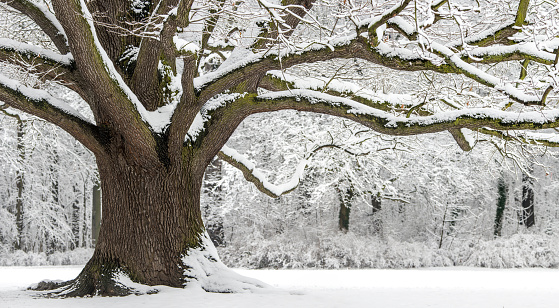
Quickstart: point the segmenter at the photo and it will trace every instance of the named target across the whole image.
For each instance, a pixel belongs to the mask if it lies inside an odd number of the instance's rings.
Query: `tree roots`
[[[134,282],[128,270],[118,262],[105,260],[101,261],[94,256],[83,269],[76,279],[64,282],[58,281],[43,281],[29,288],[29,290],[36,291],[39,296],[58,298],[97,296],[125,296],[133,294],[137,295],[158,293],[163,286],[153,287]],[[199,288],[207,292],[224,293],[266,292],[274,289],[272,287],[258,280],[238,274],[228,268],[220,261],[215,248],[206,234],[202,234],[199,247],[189,249],[179,262],[183,271],[184,287],[188,289]]]

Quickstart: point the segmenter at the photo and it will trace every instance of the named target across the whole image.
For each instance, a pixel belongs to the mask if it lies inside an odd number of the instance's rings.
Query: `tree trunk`
[[[379,194],[375,195],[371,195],[372,216],[372,221],[373,227],[372,225],[373,233],[376,234],[383,236],[382,235],[383,224],[382,219],[380,216],[380,212],[382,208],[381,198]]]
[[[522,185],[522,196],[521,223],[527,227],[525,228],[529,228],[535,224],[534,201],[533,184],[531,178],[527,174],[523,174]]]
[[[92,245],[95,246],[98,240],[101,223],[101,217],[102,213],[101,208],[101,192],[99,184],[95,183],[92,190],[92,225],[91,227]]]
[[[175,287],[181,287],[185,284],[184,269],[181,259],[189,249],[200,246],[203,227],[199,203],[201,176],[196,178],[185,170],[170,170],[155,168],[147,170],[140,167],[130,166],[119,156],[110,160],[97,159],[103,194],[103,212],[100,231],[94,254],[76,281],[76,291],[78,296],[89,294],[121,295],[128,292],[105,278],[120,272],[125,274],[135,281],[149,285],[165,285]]]
[[[79,195],[79,191],[76,184],[74,184],[73,189],[74,199],[71,204],[71,211],[72,215],[71,220],[71,226],[73,238],[72,237],[71,249],[75,249],[81,246],[81,227],[82,223],[81,219],[82,217],[81,212],[81,207],[79,203],[78,197]]]
[[[340,206],[338,218],[338,226],[339,230],[345,233],[349,230],[349,224],[351,208],[351,204],[353,200],[354,196],[354,192],[351,186],[346,189],[339,189],[338,187],[338,191],[340,202]]]
[[[505,181],[501,176],[498,181],[498,193],[497,206],[495,218],[494,229],[494,236],[499,238],[502,234],[502,230],[504,214],[505,209],[506,205],[507,193],[507,187]]]
[[[248,279],[236,279],[235,273],[230,272],[223,276],[219,273],[228,270],[219,260],[214,247],[204,230],[200,207],[200,191],[203,175],[191,172],[187,168],[180,170],[173,167],[153,167],[149,169],[128,165],[125,160],[117,156],[109,159],[97,158],[103,196],[102,200],[103,210],[101,228],[93,256],[76,279],[62,284],[40,283],[37,290],[57,289],[52,292],[57,296],[116,295],[125,295],[139,292],[119,282],[119,277],[125,276],[135,282],[147,285],[164,285],[174,287],[182,287],[191,282],[198,283],[205,291],[220,292],[234,292],[253,287],[263,287],[267,285]],[[242,289],[236,289],[227,283],[232,280],[244,282]]]
[[[23,171],[18,169],[16,176],[17,199],[16,200],[16,223],[17,235],[16,242],[14,248],[18,250],[22,249],[27,250],[26,247],[24,231],[25,224],[24,223],[24,215],[25,211],[23,202],[24,184],[24,175]],[[25,157],[25,148],[23,139],[24,137],[24,123],[21,119],[17,118],[17,145],[18,157],[22,165],[23,165]]]

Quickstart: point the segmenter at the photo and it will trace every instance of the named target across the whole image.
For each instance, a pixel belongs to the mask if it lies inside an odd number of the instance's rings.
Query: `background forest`
[[[300,114],[294,110],[254,116],[244,121],[228,144],[248,156],[271,182],[280,184],[290,181],[294,173],[306,166],[301,183],[294,191],[277,199],[266,196],[245,180],[240,171],[217,158],[207,170],[202,195],[202,206],[207,228],[223,260],[228,266],[255,268],[390,268],[463,265],[490,267],[556,267],[559,263],[559,184],[555,179],[558,159],[554,150],[478,138],[472,151],[463,152],[448,133],[409,137],[386,137],[353,123],[327,116]],[[0,265],[33,265],[85,263],[91,254],[98,222],[99,193],[93,156],[64,132],[38,119],[1,110],[0,121]]]
[[[464,152],[448,132],[408,137],[392,137],[379,134],[352,122],[324,115],[304,114],[293,110],[251,116],[240,125],[228,144],[252,160],[270,182],[278,184],[301,180],[295,190],[276,199],[265,195],[244,179],[240,171],[217,158],[206,171],[201,203],[206,227],[225,264],[232,267],[265,268],[395,268],[464,265],[490,267],[557,267],[559,263],[559,183],[556,179],[559,153],[553,148],[519,143],[514,135],[495,138],[463,129],[473,150]],[[84,264],[92,254],[101,213],[99,183],[93,155],[65,132],[37,118],[19,113],[0,104],[0,265]],[[399,101],[402,92],[433,103],[423,108],[434,113],[455,106],[440,104],[450,97],[457,106],[486,106],[487,101],[505,102],[500,93],[457,75],[389,71],[381,66],[345,59],[298,66],[284,72],[271,72],[300,87],[324,91],[328,88],[344,93],[349,80],[363,88],[353,92],[363,94],[374,91],[375,97],[391,92],[390,101]],[[28,86],[47,88],[68,101],[86,117],[92,118],[91,112],[77,97],[54,83],[38,85],[40,77],[4,64],[5,74],[18,77]],[[0,32],[11,38],[23,38],[45,48],[53,44],[38,33],[35,25],[23,17],[19,20],[0,20]],[[522,72],[521,63],[506,62],[486,67],[488,71],[516,79]],[[232,53],[208,54],[199,68],[201,76],[217,69]],[[229,20],[217,32],[233,36],[237,25]],[[407,41],[389,28],[385,37],[396,42]],[[543,71],[542,67],[527,61],[523,69],[532,72]],[[326,24],[335,22],[317,7],[317,14]],[[513,107],[523,111],[525,106]]]

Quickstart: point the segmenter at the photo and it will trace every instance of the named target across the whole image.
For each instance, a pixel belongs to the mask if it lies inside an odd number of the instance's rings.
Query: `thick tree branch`
[[[66,54],[70,51],[64,31],[55,17],[45,6],[26,0],[0,0],[0,2],[5,4],[25,15],[35,22],[48,37],[50,38],[61,54]]]
[[[85,0],[75,1],[53,0],[53,5],[57,18],[64,27],[80,78],[80,85],[85,88],[87,84],[86,100],[90,105],[98,125],[107,127],[109,130],[114,129],[113,133],[119,136],[118,140],[123,140],[127,159],[149,168],[150,162],[157,161],[156,141],[149,128],[143,107],[134,94],[125,83],[115,68],[113,63],[97,39],[93,19],[85,4]],[[145,153],[146,157],[141,157],[136,153]]]
[[[387,23],[389,19],[396,16],[406,8],[412,0],[403,0],[400,4],[396,4],[390,9],[385,12],[381,15],[377,17],[373,17],[373,19],[369,21],[368,19],[366,22],[367,30],[371,41],[371,45],[376,47],[382,38],[379,38],[377,34],[377,30],[383,25]],[[359,34],[365,30],[363,29],[358,29]]]
[[[81,95],[84,95],[84,91],[79,86],[77,81],[78,77],[75,74],[75,68],[73,58],[68,55],[61,55],[46,49],[42,49],[35,46],[7,39],[3,39],[0,45],[0,61],[12,64],[20,67],[28,72],[37,75],[38,79],[45,80],[54,81],[76,92]]]
[[[199,99],[202,104],[213,96],[226,90],[234,88],[241,84],[245,84],[245,90],[254,90],[267,71],[284,69],[300,64],[317,62],[336,59],[359,58],[391,69],[408,71],[429,70],[444,73],[459,72],[448,64],[437,65],[428,60],[422,59],[417,56],[412,57],[408,55],[404,56],[385,48],[384,42],[380,44],[383,48],[370,48],[367,38],[357,37],[334,46],[312,49],[291,54],[283,54],[280,62],[277,55],[263,53],[255,54],[251,57],[247,57],[246,62],[240,63],[237,67],[231,66],[200,77],[195,80],[195,85],[199,92]]]
[[[472,150],[472,147],[460,129],[449,129],[449,131],[454,139],[462,150],[467,152]]]
[[[549,110],[519,113],[500,111],[483,108],[476,108],[444,112],[428,116],[420,116],[408,118],[393,115],[364,105],[349,99],[337,97],[314,91],[302,90],[292,90],[273,93],[268,93],[256,97],[257,105],[266,105],[273,110],[292,109],[330,114],[354,120],[378,132],[393,135],[411,135],[436,132],[456,128],[470,128],[486,127],[499,130],[523,130],[553,128],[559,126],[559,110]]]
[[[315,91],[294,89],[289,91],[274,92],[261,95],[247,94],[235,102],[216,109],[208,113],[208,119],[204,125],[204,131],[196,138],[196,144],[200,145],[197,151],[203,153],[194,165],[206,166],[209,162],[220,150],[220,144],[224,144],[242,121],[251,114],[276,111],[288,109],[326,114],[349,119],[368,127],[377,132],[389,135],[401,136],[431,133],[463,128],[475,129],[480,128],[490,128],[496,130],[527,130],[559,127],[559,111],[547,111],[519,113],[493,110],[484,108],[458,110],[427,116],[420,116],[409,118],[398,116],[376,109],[346,98],[338,97]]]
[[[501,80],[484,72],[463,60],[461,53],[454,53],[447,48],[439,44],[433,43],[433,47],[442,55],[446,57],[445,63],[437,64],[413,54],[407,53],[403,50],[393,49],[381,41],[378,48],[370,48],[368,41],[362,37],[358,37],[337,46],[332,46],[333,50],[325,47],[282,56],[281,64],[276,55],[255,54],[252,59],[247,59],[248,64],[240,63],[238,67],[231,66],[226,69],[221,69],[196,79],[195,84],[200,92],[198,101],[202,104],[215,95],[229,89],[233,89],[241,84],[246,85],[241,91],[253,91],[268,70],[276,70],[290,67],[298,64],[318,62],[339,58],[359,58],[391,69],[408,71],[429,70],[441,73],[452,73],[463,74],[485,85],[492,87],[501,87]],[[532,59],[547,64],[554,55],[550,53],[542,52],[535,54],[521,53],[522,47],[511,47],[511,51],[504,49],[505,55],[500,55],[493,50],[484,49],[478,52],[487,54],[488,60],[477,61],[477,63],[493,63],[497,57],[502,56],[501,61],[515,60],[520,57]],[[527,99],[521,95],[519,90],[503,88],[502,91],[523,104],[539,104],[539,99]]]
[[[197,62],[194,54],[190,54],[184,57],[183,64],[184,69],[181,82],[183,86],[182,91],[182,95],[178,104],[174,111],[168,131],[169,138],[168,150],[171,161],[171,163],[176,163],[180,162],[181,158],[183,142],[190,126],[199,111],[197,107],[195,92],[192,82],[197,72]]]
[[[99,154],[103,153],[103,146],[101,142],[103,139],[103,133],[98,127],[84,119],[78,112],[65,103],[51,96],[44,91],[26,87],[10,79],[0,75],[0,100],[4,102],[11,107],[41,118],[58,126],[63,129],[79,141],[86,147],[94,153]]]
[[[173,0],[163,0],[157,7],[157,11],[150,13],[157,17],[164,18],[159,37],[144,37],[141,42],[135,69],[130,81],[131,88],[148,111],[153,111],[165,104],[165,101],[161,90],[165,85],[165,80],[164,76],[159,77],[160,72],[159,70],[160,62],[164,65],[168,65],[175,74],[176,72],[176,64],[175,60],[177,53],[173,38],[177,30],[178,15],[169,15],[171,11],[180,5],[182,10],[189,10],[193,2],[192,0],[187,1]]]
[[[350,90],[356,88],[354,84],[338,81],[331,83],[324,89],[317,87],[317,82],[318,78],[302,78],[290,75],[286,73],[270,72],[260,83],[261,87],[270,91],[283,91],[291,89],[299,89],[322,90],[323,93],[338,97],[345,97],[362,104],[382,111],[399,112],[406,115],[408,119],[414,112],[422,116],[429,116],[434,114],[421,108],[425,105],[425,101],[412,106],[406,113],[404,108],[399,109],[399,106],[409,106],[416,102],[407,97],[400,98],[394,94],[386,96],[382,94],[370,92],[361,88],[354,90]],[[449,131],[461,149],[465,151],[470,151],[473,145],[467,139],[461,129],[450,129]],[[526,143],[552,145],[553,143],[548,139],[521,139],[516,140]],[[483,133],[488,131],[492,135],[506,136],[503,132],[481,128],[477,131]],[[343,93],[335,91],[336,87],[344,89]],[[450,106],[454,109],[459,109],[455,106]],[[520,79],[524,79],[522,73]]]

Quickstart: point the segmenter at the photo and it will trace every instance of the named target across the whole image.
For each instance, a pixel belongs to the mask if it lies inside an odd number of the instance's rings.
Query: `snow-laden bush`
[[[39,266],[48,265],[47,257],[45,253],[39,253],[29,252],[27,253],[21,250],[16,250],[12,252],[4,252],[0,257],[0,266]]]
[[[26,252],[20,250],[10,251],[0,251],[0,266],[35,266],[58,265],[83,265],[90,259],[94,249],[79,248],[71,251],[61,252],[56,252],[50,255],[44,253]]]
[[[463,266],[499,268],[535,267],[559,267],[559,241],[557,237],[538,234],[518,234],[511,237],[492,240],[476,240],[456,241],[452,248],[440,249],[418,242],[398,242],[392,239],[382,240],[377,237],[360,236],[349,232],[310,241],[295,241],[288,235],[282,234],[273,238],[265,239],[255,234],[253,238],[224,247],[218,249],[223,262],[231,267],[288,269],[315,268],[335,269],[346,268],[405,268]]]
[[[446,250],[430,249],[421,243],[397,243],[393,241],[382,241],[375,237],[363,237],[350,232],[346,234],[341,233],[332,237],[327,237],[309,242],[290,240],[289,236],[280,236],[271,239],[247,240],[245,246],[241,247],[234,245],[219,248],[220,256],[225,263],[232,267],[261,268],[324,268],[328,269],[351,268],[408,268],[442,266],[449,266],[454,264]]]
[[[498,268],[547,267],[555,267],[559,266],[559,241],[556,236],[543,236],[540,234],[517,234],[505,239],[498,239],[490,241],[481,241],[476,243],[472,242],[468,245],[462,245],[455,255],[459,264],[468,266]]]
[[[48,256],[47,260],[48,260],[49,265],[77,265],[86,264],[92,256],[94,249],[84,248],[77,248],[77,249],[65,252],[56,252]]]

